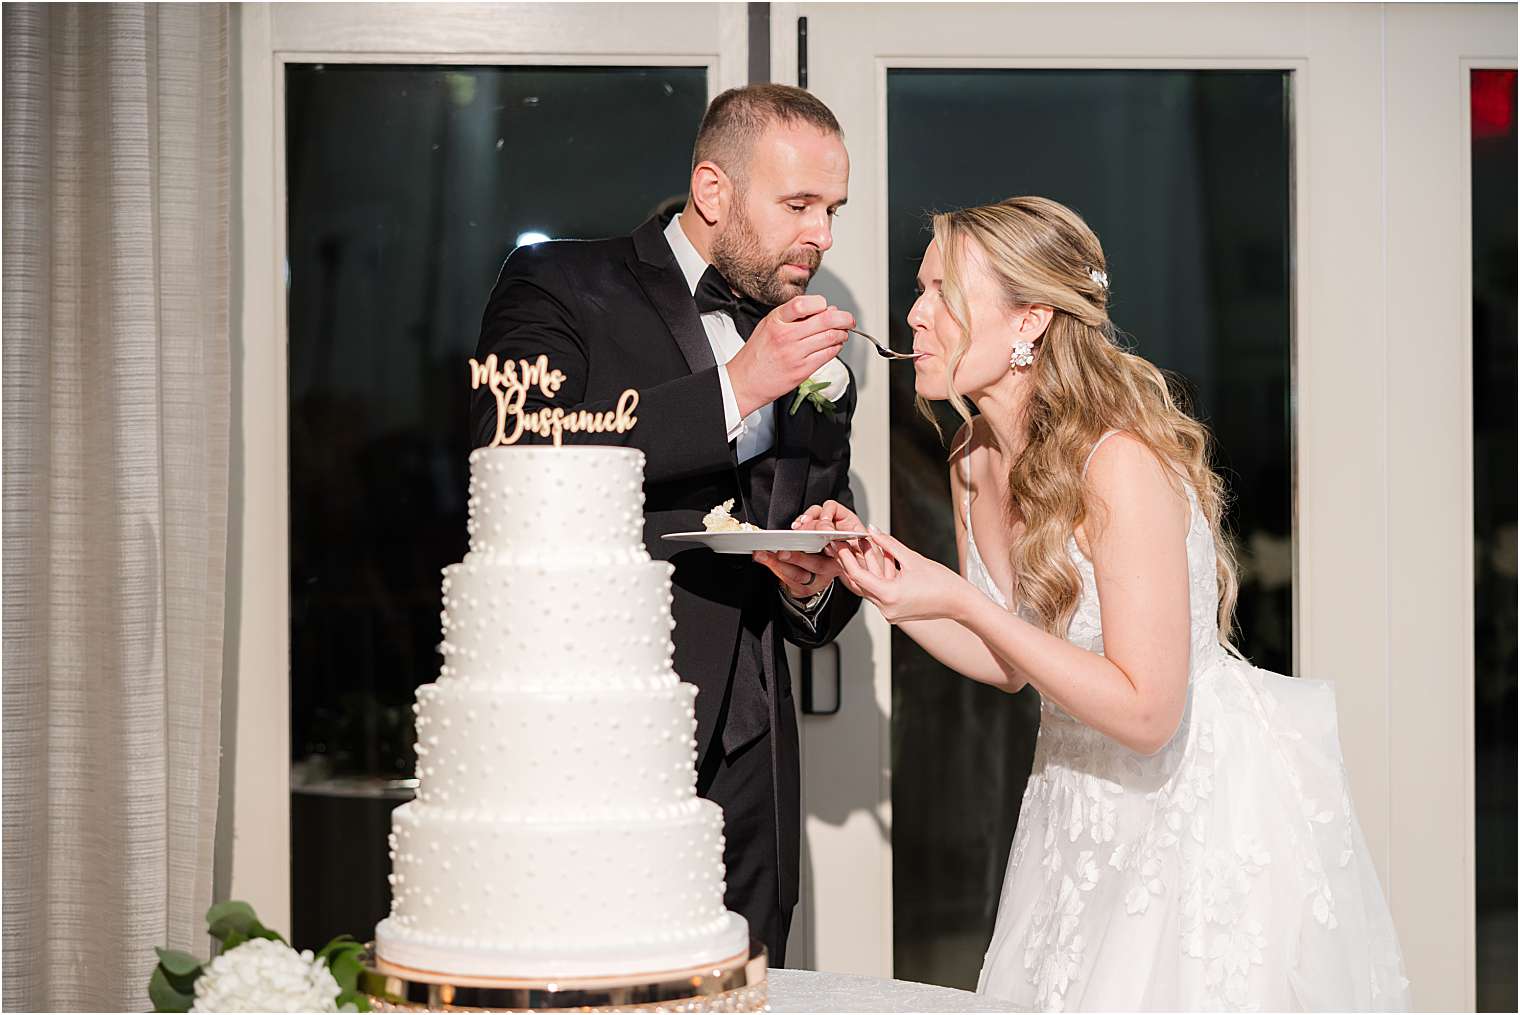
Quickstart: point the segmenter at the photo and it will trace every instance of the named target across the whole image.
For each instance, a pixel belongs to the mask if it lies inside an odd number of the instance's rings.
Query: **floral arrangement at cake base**
[[[207,912],[208,933],[221,946],[218,954],[206,963],[185,952],[161,948],[155,949],[160,960],[150,979],[149,994],[156,1012],[312,1012],[369,1011],[368,999],[357,988],[364,946],[346,934],[334,939],[316,953],[294,950],[278,933],[263,926],[248,903],[233,900],[215,905]]]

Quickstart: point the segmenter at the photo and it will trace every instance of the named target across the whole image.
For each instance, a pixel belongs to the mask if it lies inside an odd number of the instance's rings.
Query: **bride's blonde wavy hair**
[[[945,305],[963,334],[947,363],[949,402],[966,423],[967,440],[952,450],[952,457],[970,441],[972,413],[951,380],[971,343],[971,319],[962,279],[969,243],[976,245],[1010,309],[1041,303],[1055,309],[1029,369],[1031,392],[1024,412],[1029,441],[1008,470],[1010,515],[1015,504],[1026,526],[1010,552],[1015,600],[1033,609],[1046,631],[1063,636],[1080,597],[1080,579],[1066,549],[1070,536],[1097,509],[1082,475],[1090,450],[1106,430],[1121,430],[1136,438],[1192,485],[1215,536],[1220,639],[1229,645],[1238,586],[1234,553],[1221,524],[1226,498],[1223,483],[1210,467],[1211,439],[1207,429],[1180,407],[1162,370],[1121,348],[1107,312],[1106,263],[1100,242],[1082,218],[1060,203],[1040,197],[1015,197],[993,204],[934,215],[933,230],[944,264],[942,291]],[[926,399],[919,398],[919,410],[939,427]]]

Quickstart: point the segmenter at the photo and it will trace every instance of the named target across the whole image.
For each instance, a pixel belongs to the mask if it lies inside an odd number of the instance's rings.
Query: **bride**
[[[1055,201],[1026,197],[936,216],[912,312],[917,393],[925,400],[948,399],[966,422],[952,444],[950,475],[960,567],[955,573],[873,528],[870,541],[830,544],[848,585],[950,669],[1013,693],[1031,683],[1041,695],[1041,727],[978,990],[1035,1009],[1210,1009],[1335,1010],[1407,1008],[1411,1000],[1390,915],[1351,804],[1339,746],[1332,687],[1254,669],[1229,644],[1237,574],[1220,525],[1225,492],[1208,463],[1208,433],[1175,405],[1160,371],[1119,347],[1107,313],[1108,282],[1101,244],[1080,217]],[[794,527],[865,530],[850,510],[832,501],[808,510]]]

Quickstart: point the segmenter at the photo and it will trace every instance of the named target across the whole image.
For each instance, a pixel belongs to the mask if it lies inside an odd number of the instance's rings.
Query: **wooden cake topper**
[[[488,447],[516,444],[525,432],[551,438],[555,446],[561,446],[564,432],[625,433],[638,422],[634,413],[639,401],[638,392],[629,388],[622,393],[614,410],[596,412],[558,407],[529,411],[524,410],[529,391],[536,385],[546,398],[554,397],[566,378],[559,370],[550,368],[547,356],[541,355],[535,360],[506,361],[498,368],[498,357],[491,353],[482,365],[473,358],[469,359],[472,391],[487,385],[495,399],[497,411],[496,432]]]

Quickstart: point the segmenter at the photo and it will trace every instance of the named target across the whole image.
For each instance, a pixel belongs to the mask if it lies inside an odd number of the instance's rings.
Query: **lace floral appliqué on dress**
[[[1214,538],[1190,488],[1191,520],[1186,542],[1190,582],[1190,658],[1188,699],[1181,725],[1170,742],[1153,756],[1138,755],[1044,701],[1037,744],[978,990],[1021,1007],[1044,1010],[1391,1010],[1408,1008],[1411,1001],[1391,918],[1351,802],[1339,746],[1333,690],[1328,683],[1290,678],[1252,667],[1218,644]],[[1081,579],[1081,597],[1066,638],[1083,649],[1103,653],[1102,623],[1092,566],[1072,541],[1068,547]],[[967,579],[1000,605],[1007,605],[979,555],[971,531],[968,478],[966,513]]]

